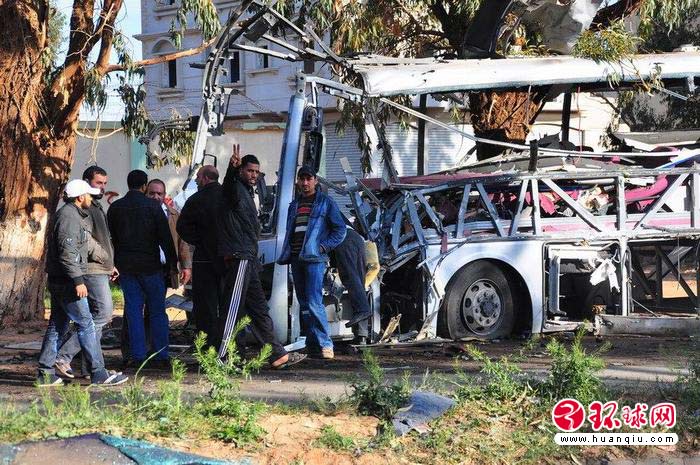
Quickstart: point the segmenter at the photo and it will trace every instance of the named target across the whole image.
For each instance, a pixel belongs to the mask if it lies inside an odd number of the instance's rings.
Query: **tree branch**
[[[185,50],[174,52],[160,56],[137,61],[132,63],[131,67],[134,68],[149,66],[158,64],[197,54],[200,53],[215,42],[217,38],[215,37],[205,42],[197,47]],[[118,71],[125,71],[127,67],[120,64],[111,64],[105,68],[105,74]]]
[[[609,26],[614,21],[631,15],[637,12],[642,7],[642,0],[622,0],[612,5],[599,10],[592,21],[591,25],[591,29],[603,29]]]

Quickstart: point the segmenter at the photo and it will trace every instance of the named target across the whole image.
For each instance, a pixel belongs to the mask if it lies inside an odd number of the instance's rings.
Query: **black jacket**
[[[59,209],[55,216],[52,230],[48,239],[48,246],[46,266],[49,281],[56,282],[71,282],[75,285],[84,284],[83,275],[87,274],[88,244],[91,234],[87,211],[72,203],[68,203]]]
[[[217,223],[219,232],[218,241],[218,254],[222,257],[229,257],[252,260],[257,258],[258,244],[260,229],[256,208],[252,197],[253,191],[251,187],[243,184],[240,180],[238,170],[229,165],[222,186],[222,195],[217,216]]]
[[[188,198],[180,213],[176,228],[177,232],[182,239],[195,247],[193,263],[211,262],[217,258],[218,239],[216,221],[218,210],[222,195],[222,186],[217,182],[211,182]]]
[[[108,210],[107,218],[115,253],[115,264],[120,273],[152,274],[163,271],[163,266],[160,262],[160,255],[159,246],[163,251],[166,258],[166,268],[176,267],[177,258],[167,219],[161,207],[157,201],[148,198],[140,191],[130,190],[124,197],[114,202]]]
[[[97,199],[93,199],[92,203],[88,211],[89,215],[88,220],[91,224],[92,238],[96,243],[95,251],[90,252],[88,258],[88,263],[87,274],[111,274],[114,267],[114,251],[107,223],[107,218],[102,206]]]

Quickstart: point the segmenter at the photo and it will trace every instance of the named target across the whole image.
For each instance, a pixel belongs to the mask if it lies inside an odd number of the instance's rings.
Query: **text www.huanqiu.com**
[[[579,445],[594,446],[599,445],[603,446],[618,445],[675,445],[678,441],[678,436],[674,433],[557,433],[555,436],[555,442],[560,445]]]

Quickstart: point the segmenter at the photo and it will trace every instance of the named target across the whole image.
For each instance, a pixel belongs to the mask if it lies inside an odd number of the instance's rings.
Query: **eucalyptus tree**
[[[62,37],[62,16],[48,0],[0,0],[0,325],[42,316],[45,278],[43,266],[45,236],[53,213],[56,209],[62,186],[69,176],[74,154],[79,115],[84,103],[98,107],[106,104],[104,81],[110,73],[121,71],[122,93],[129,105],[123,121],[131,135],[146,130],[149,124],[142,108],[143,90],[129,86],[129,77],[138,72],[143,63],[133,63],[127,51],[119,26],[118,19],[123,7],[123,0],[74,0],[69,14],[65,16],[70,27],[66,37]],[[214,5],[208,0],[182,0],[171,30],[176,37],[185,25],[188,15],[194,18],[206,44],[216,33],[220,25]],[[67,41],[67,52],[60,59],[56,51],[61,40]],[[114,55],[119,63],[109,63]]]

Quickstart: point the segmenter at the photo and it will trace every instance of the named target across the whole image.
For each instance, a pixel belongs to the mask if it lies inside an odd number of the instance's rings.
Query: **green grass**
[[[327,425],[322,428],[320,437],[314,442],[318,445],[335,451],[350,451],[356,448],[356,441],[351,437],[340,434],[333,426]]]
[[[119,308],[123,308],[124,302],[123,294],[121,289],[119,285],[110,282],[110,289],[114,307]],[[50,309],[51,305],[50,298],[50,294],[47,287],[46,289],[45,287],[43,300],[45,308]]]
[[[9,404],[0,407],[0,443],[52,437],[64,437],[92,432],[99,432],[135,438],[170,437],[197,439],[213,439],[238,445],[259,441],[265,431],[256,423],[265,406],[259,403],[246,401],[240,398],[240,379],[249,375],[264,363],[270,352],[269,346],[255,359],[243,360],[237,355],[234,335],[229,351],[233,354],[223,364],[218,363],[215,349],[204,347],[205,336],[200,333],[195,344],[195,355],[210,387],[209,393],[186,401],[183,396],[183,382],[186,367],[178,360],[174,361],[170,380],[158,382],[154,393],[144,390],[143,378],[138,378],[118,392],[101,391],[103,395],[96,396],[96,388],[74,385],[52,389],[38,389],[39,398],[23,411]],[[235,332],[239,332],[250,319],[244,318],[236,327]]]

